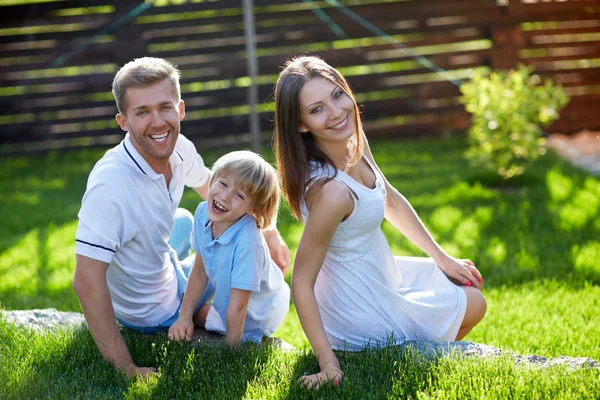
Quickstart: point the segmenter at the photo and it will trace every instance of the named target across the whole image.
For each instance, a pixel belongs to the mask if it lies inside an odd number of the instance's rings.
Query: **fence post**
[[[258,64],[256,56],[255,29],[255,24],[253,10],[253,0],[243,0],[245,29],[245,38],[247,54],[247,62],[248,74],[250,78],[250,85],[248,89],[248,103],[250,107],[249,120],[249,126],[252,137],[252,150],[260,155],[261,145],[261,137],[259,118],[257,110],[258,100],[258,91],[256,79],[258,72]]]
[[[118,25],[114,31],[113,51],[113,60],[119,68],[135,58],[143,57],[147,55],[147,47],[146,42],[134,23],[135,17],[132,12],[141,5],[141,0],[112,0],[115,10],[115,21]]]
[[[505,11],[505,22],[491,27],[491,38],[492,42],[491,57],[491,67],[494,69],[509,69],[517,66],[520,59],[520,49],[523,47],[524,41],[519,21],[513,15],[513,9],[519,8],[521,0],[509,0]]]

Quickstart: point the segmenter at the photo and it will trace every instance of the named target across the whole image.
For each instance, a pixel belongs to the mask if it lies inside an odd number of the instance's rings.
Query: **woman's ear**
[[[299,125],[299,130],[301,133],[305,133],[308,132],[308,128],[306,127],[302,124]]]

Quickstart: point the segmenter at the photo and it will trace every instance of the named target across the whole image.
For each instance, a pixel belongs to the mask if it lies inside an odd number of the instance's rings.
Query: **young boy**
[[[281,324],[289,308],[290,289],[284,280],[282,272],[271,259],[261,230],[275,225],[279,201],[277,174],[274,168],[258,155],[249,151],[236,151],[221,157],[214,165],[207,200],[199,205],[195,213],[194,230],[192,234],[192,246],[196,253],[195,262],[190,275],[178,319],[169,329],[168,338],[176,341],[191,340],[195,325],[225,335],[226,344],[236,348],[242,340],[260,342],[264,336],[269,337]],[[214,290],[213,304],[197,304],[207,289]]]

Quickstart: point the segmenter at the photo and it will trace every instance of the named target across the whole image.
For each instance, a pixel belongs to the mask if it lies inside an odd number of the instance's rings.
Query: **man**
[[[180,96],[179,71],[170,63],[162,59],[145,57],[129,62],[117,72],[113,82],[113,93],[118,108],[117,123],[127,134],[121,143],[106,153],[90,174],[79,217],[79,223],[76,235],[76,269],[73,281],[73,287],[79,299],[90,331],[103,357],[127,375],[146,377],[156,369],[135,365],[121,335],[117,321],[132,329],[148,332],[165,332],[176,319],[191,264],[185,258],[189,253],[189,242],[193,218],[189,211],[178,208],[185,185],[193,188],[202,198],[206,198],[211,174],[192,143],[180,133],[180,121],[185,117],[185,106]],[[291,253],[277,231],[264,232],[272,257],[285,274]]]

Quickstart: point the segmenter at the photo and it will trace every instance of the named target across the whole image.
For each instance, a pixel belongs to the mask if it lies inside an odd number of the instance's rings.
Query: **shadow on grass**
[[[249,383],[259,379],[264,366],[268,363],[273,351],[269,346],[245,344],[237,351],[225,347],[205,344],[195,347],[187,343],[174,343],[167,340],[165,335],[144,335],[126,330],[122,332],[136,365],[157,367],[158,374],[148,382],[127,379],[103,360],[89,332],[85,329],[71,330],[54,333],[44,340],[45,335],[38,333],[23,336],[24,330],[0,320],[0,349],[17,364],[18,372],[10,371],[7,365],[0,366],[0,374],[5,386],[0,390],[1,398],[44,398],[53,399],[76,398],[94,399],[113,398],[167,398],[172,399],[207,398],[240,399],[245,397]]]
[[[388,398],[392,393],[395,398],[419,398],[419,392],[435,384],[435,377],[431,372],[431,366],[435,361],[426,359],[416,350],[402,346],[390,347],[359,352],[335,352],[344,373],[344,379],[337,387],[330,382],[326,383],[318,390],[309,390],[301,388],[296,382],[301,376],[319,372],[317,359],[310,351],[297,358],[292,374],[294,381],[285,398],[292,399],[299,399],[380,398]]]
[[[29,332],[25,329],[0,321],[0,342],[12,342],[3,350],[13,363],[11,369],[3,372],[4,398],[11,399],[39,398],[52,399],[77,398],[95,399],[114,398],[120,397],[131,383],[104,362],[87,330],[63,331],[52,334],[45,340],[46,335],[33,331]]]

